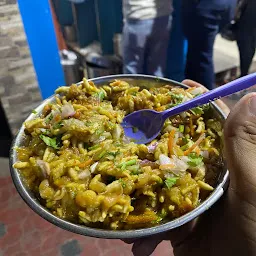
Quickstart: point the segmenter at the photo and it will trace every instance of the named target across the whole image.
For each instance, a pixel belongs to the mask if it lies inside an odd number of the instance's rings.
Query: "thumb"
[[[225,137],[225,145],[228,167],[230,171],[231,187],[236,193],[244,198],[244,196],[248,197],[247,200],[254,202],[256,193],[256,93],[251,93],[242,98],[235,106],[228,117],[226,122],[224,131]]]

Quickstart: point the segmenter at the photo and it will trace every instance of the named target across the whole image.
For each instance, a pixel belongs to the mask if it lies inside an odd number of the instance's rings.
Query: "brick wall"
[[[16,0],[0,0],[0,98],[13,134],[15,134],[26,117],[36,105],[38,105],[41,100],[41,95],[39,89],[26,38],[21,18]]]

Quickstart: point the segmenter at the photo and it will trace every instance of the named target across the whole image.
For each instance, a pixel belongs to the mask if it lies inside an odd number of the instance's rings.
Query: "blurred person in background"
[[[167,51],[171,26],[172,0],[123,0],[124,27],[123,30],[123,72],[127,74],[144,74],[153,75],[161,77],[165,76],[165,72],[167,59]]]
[[[212,89],[214,84],[214,75],[213,50],[214,42],[217,34],[224,26],[230,22],[233,17],[237,0],[183,0],[182,13],[183,30],[188,42],[188,49],[185,73],[185,77],[201,83],[209,89]]]
[[[240,66],[241,76],[244,76],[248,74],[253,58],[255,53],[256,43],[256,0],[238,0],[242,2],[243,2],[244,6],[241,16],[237,24],[236,38],[240,56]]]

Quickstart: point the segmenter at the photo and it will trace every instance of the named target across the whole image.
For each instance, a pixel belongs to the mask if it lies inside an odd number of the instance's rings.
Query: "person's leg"
[[[123,72],[129,74],[136,74],[140,73],[141,74],[145,73],[144,67],[145,45],[148,37],[149,29],[151,25],[147,20],[133,20],[131,21],[126,21],[123,30]]]
[[[188,41],[188,48],[186,68],[185,73],[185,77],[192,80],[196,81],[202,84],[208,88],[208,89],[212,89],[214,82],[213,50],[214,42],[219,29],[220,18],[216,10],[216,13],[214,13],[210,10],[205,9],[199,10],[198,8],[188,9],[184,5],[182,16],[184,32],[185,36]]]
[[[241,76],[244,76],[248,74],[255,52],[256,43],[256,39],[255,30],[250,33],[244,27],[244,31],[240,33],[239,32],[239,37],[237,39],[237,43],[239,51],[240,59],[240,66]]]
[[[146,74],[150,75],[154,75],[159,77],[163,77],[165,76],[167,60],[167,50],[169,41],[171,25],[171,17],[169,16],[165,16],[154,19],[152,26],[151,34],[147,42],[146,54],[145,58]]]
[[[240,64],[241,76],[244,76],[248,74],[255,52],[256,44],[256,18],[255,14],[256,8],[256,1],[254,0],[249,0],[247,5],[244,11],[238,24],[237,33],[236,38],[237,36],[237,43],[239,51],[240,57]]]

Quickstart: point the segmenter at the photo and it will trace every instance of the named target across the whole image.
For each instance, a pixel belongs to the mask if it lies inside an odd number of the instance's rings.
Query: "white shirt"
[[[137,19],[141,20],[148,19],[153,19],[159,17],[165,16],[171,14],[173,9],[172,4],[172,0],[123,0],[123,10],[124,18],[127,19]]]

